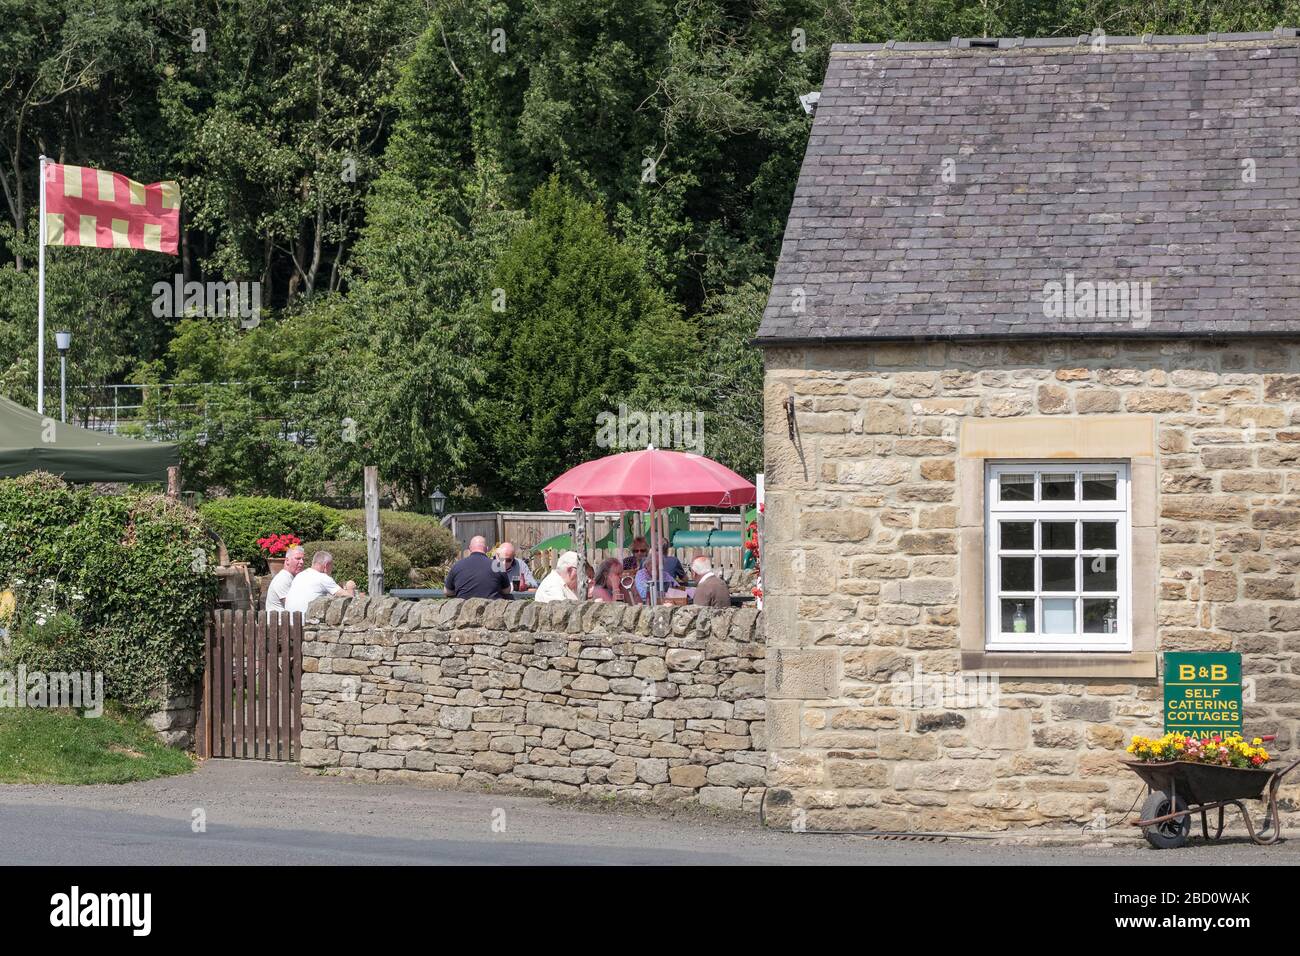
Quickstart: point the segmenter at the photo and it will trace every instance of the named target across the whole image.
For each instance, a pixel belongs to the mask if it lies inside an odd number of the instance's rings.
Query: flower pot
[[[267,559],[270,574],[273,576],[279,573],[284,568],[285,560],[283,557],[274,557]]]

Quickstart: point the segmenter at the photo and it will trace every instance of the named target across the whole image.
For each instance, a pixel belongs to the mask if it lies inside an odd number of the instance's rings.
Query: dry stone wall
[[[589,602],[543,604],[475,599],[411,602],[393,599],[318,600],[307,612],[304,630],[302,766],[369,780],[399,780],[434,786],[616,797],[661,803],[688,802],[735,811],[757,811],[764,788],[765,762],[764,652],[759,612],[752,609],[645,608]]]

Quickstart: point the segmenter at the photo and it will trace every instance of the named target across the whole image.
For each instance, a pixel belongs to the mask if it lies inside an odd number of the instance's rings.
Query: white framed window
[[[1127,651],[1132,649],[1130,500],[1129,471],[1127,463],[1000,461],[986,464],[986,649],[993,651]]]

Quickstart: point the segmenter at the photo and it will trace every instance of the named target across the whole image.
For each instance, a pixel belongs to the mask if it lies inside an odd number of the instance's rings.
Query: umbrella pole
[[[647,563],[647,575],[649,584],[648,593],[651,607],[657,606],[657,580],[658,574],[655,569],[655,561],[659,560],[658,525],[653,499],[651,498],[649,503],[651,550]]]
[[[586,520],[587,516],[585,511],[580,508],[576,510],[573,543],[579,558],[579,564],[577,570],[578,597],[580,601],[586,600],[586,594],[587,584],[585,568],[587,562],[586,557]]]

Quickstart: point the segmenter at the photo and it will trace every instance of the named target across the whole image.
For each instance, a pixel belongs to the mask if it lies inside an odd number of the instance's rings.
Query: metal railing
[[[87,429],[117,434],[124,428],[141,429],[147,437],[160,438],[174,436],[180,421],[175,412],[205,410],[211,403],[207,399],[191,402],[173,402],[166,399],[153,403],[153,413],[149,414],[148,390],[157,390],[164,393],[170,390],[181,389],[210,391],[215,388],[246,387],[251,389],[254,383],[237,382],[222,382],[82,385],[70,387],[70,419]],[[283,383],[293,390],[308,383],[302,379]],[[77,392],[84,396],[80,401],[75,398]],[[101,400],[106,394],[112,401]]]

